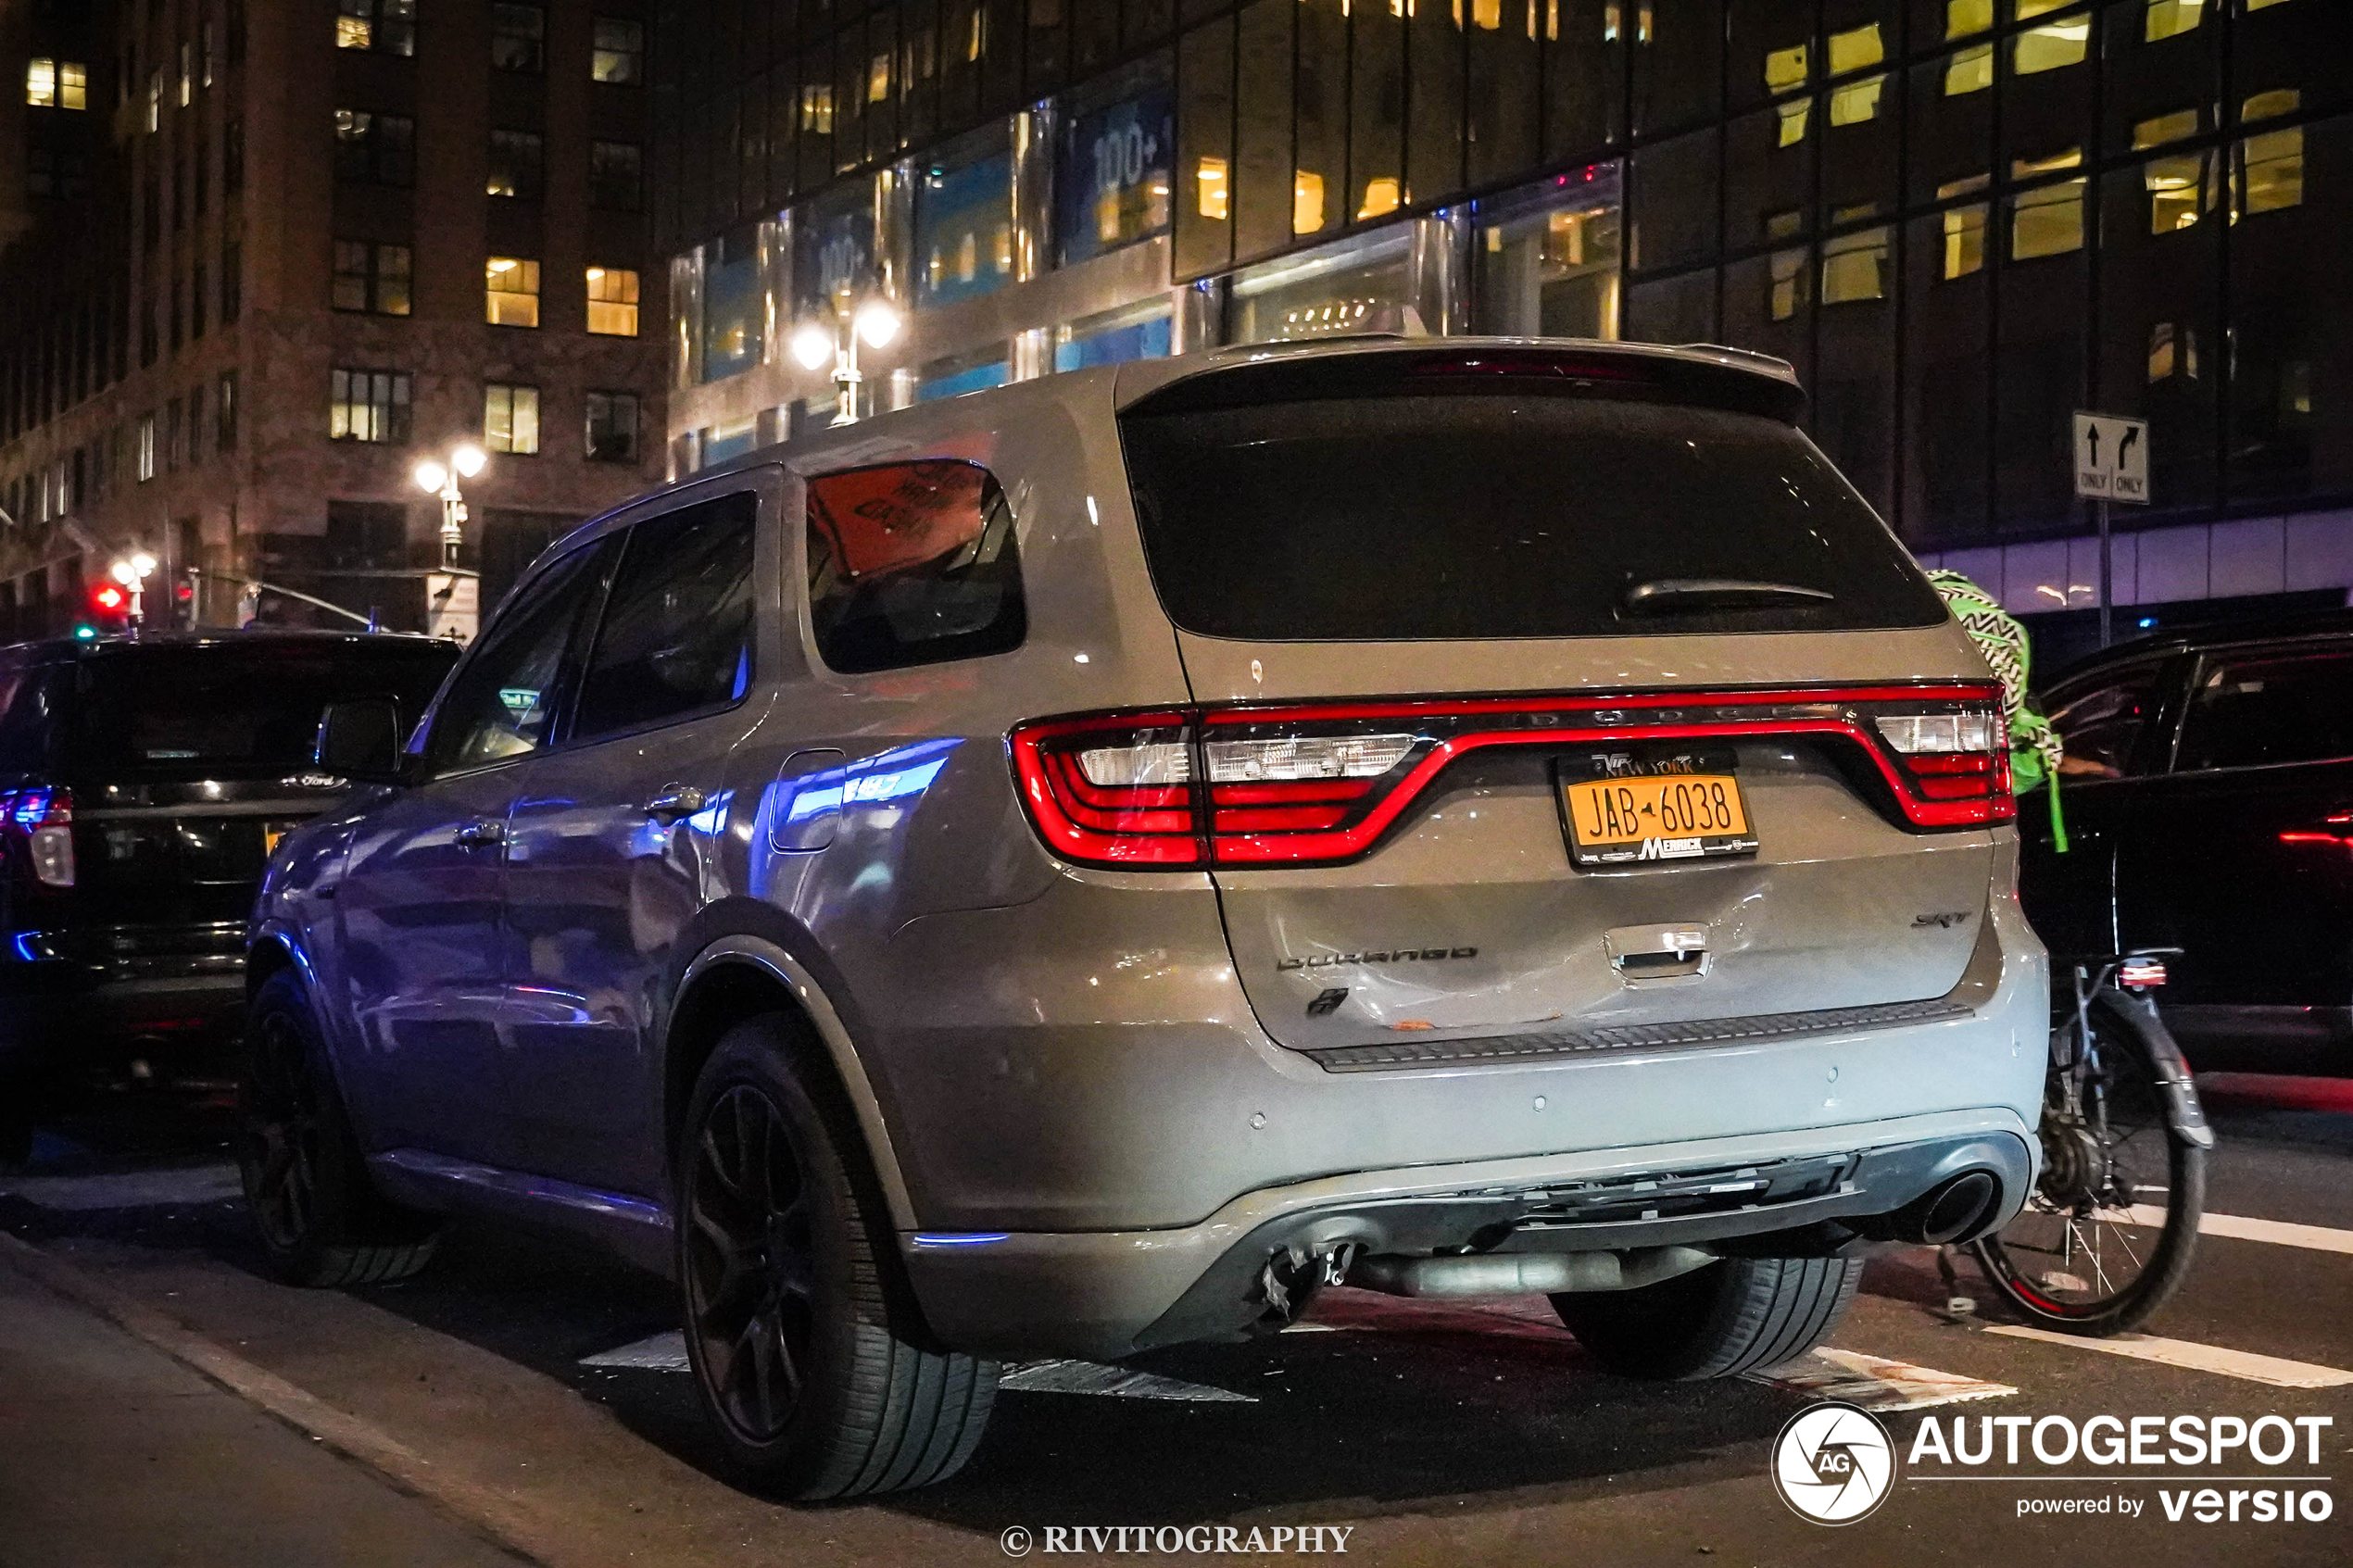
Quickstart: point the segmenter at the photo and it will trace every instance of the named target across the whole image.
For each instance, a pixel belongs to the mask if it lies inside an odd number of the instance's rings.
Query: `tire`
[[[674,1160],[678,1255],[689,1358],[701,1404],[732,1467],[745,1483],[767,1493],[807,1502],[925,1486],[955,1474],[977,1447],[995,1399],[999,1364],[931,1345],[900,1270],[889,1219],[847,1109],[834,1102],[829,1078],[795,1063],[805,1036],[787,1015],[772,1014],[739,1024],[724,1036],[699,1075],[679,1133]]]
[[[240,1091],[235,1139],[244,1188],[270,1273],[287,1283],[312,1288],[383,1283],[413,1275],[430,1261],[438,1235],[438,1218],[394,1204],[375,1191],[334,1080],[306,991],[296,972],[284,970],[267,980],[255,997],[247,1022],[247,1065]]]
[[[2162,1056],[2133,1010],[2104,991],[2091,1002],[2095,1029],[2107,1048],[2122,1047],[2125,1052],[2108,1079],[2108,1091],[2120,1100],[2136,1100],[2135,1114],[2145,1122],[2153,1118],[2163,1137],[2166,1172],[2166,1217],[2145,1266],[2129,1285],[2108,1296],[2070,1302],[2036,1275],[2032,1252],[2025,1244],[2034,1216],[2024,1210],[1999,1234],[1977,1240],[1971,1248],[1988,1282],[2028,1323],[2057,1331],[2092,1336],[2108,1336],[2136,1329],[2174,1294],[2193,1263],[2204,1200],[2207,1151],[2181,1136],[2163,1117],[2163,1098],[2158,1088]],[[2043,1132],[2045,1152],[2043,1180],[2029,1199],[2030,1210],[2046,1198],[2062,1162],[2051,1150],[2057,1133],[2052,1098],[2046,1095]],[[2095,1241],[2101,1229],[2095,1215],[2090,1228]]]
[[[1606,1369],[1623,1375],[1663,1381],[1694,1381],[1732,1375],[1785,1361],[1822,1343],[1846,1314],[1863,1273],[1862,1260],[1837,1258],[1747,1259],[1735,1257],[1655,1285],[1624,1291],[1554,1295],[1550,1299],[1564,1323]]]

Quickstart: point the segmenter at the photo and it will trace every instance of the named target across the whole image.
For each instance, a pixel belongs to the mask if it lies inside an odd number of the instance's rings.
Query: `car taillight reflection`
[[[69,789],[34,787],[0,792],[0,836],[25,842],[27,857],[36,882],[48,886],[62,888],[74,886],[76,869],[72,832],[72,800]]]
[[[1998,688],[1974,684],[1848,689],[1473,699],[1163,709],[1045,720],[1016,726],[1008,741],[1026,809],[1050,848],[1076,863],[1136,869],[1337,863],[1366,854],[1440,773],[1465,752],[1500,746],[1579,746],[1717,738],[1820,737],[1875,773],[1905,825],[1916,829],[1987,826],[2016,815]]]

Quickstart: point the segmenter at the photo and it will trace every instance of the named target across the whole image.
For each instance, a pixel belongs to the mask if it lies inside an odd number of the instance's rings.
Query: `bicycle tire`
[[[2061,1302],[2036,1290],[2002,1242],[2018,1222],[1972,1244],[1971,1249],[1986,1279],[2018,1313],[2036,1326],[2089,1336],[2109,1336],[2135,1329],[2176,1293],[2194,1261],[2204,1202],[2206,1148],[2192,1141],[2164,1115],[2164,1097],[2158,1088],[2170,1053],[2160,1048],[2134,1011],[2120,1004],[2115,992],[2103,990],[2090,1000],[2096,1026],[2113,1041],[2122,1042],[2156,1108],[2167,1147],[2168,1178],[2166,1214],[2155,1249],[2136,1278],[2113,1295],[2082,1303]]]

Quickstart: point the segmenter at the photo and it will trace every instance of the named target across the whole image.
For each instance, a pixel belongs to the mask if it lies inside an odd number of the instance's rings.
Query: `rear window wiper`
[[[1661,578],[1629,586],[1622,600],[1625,609],[1646,614],[1727,608],[1761,608],[1780,604],[1832,603],[1837,596],[1827,590],[1780,583],[1726,578]]]

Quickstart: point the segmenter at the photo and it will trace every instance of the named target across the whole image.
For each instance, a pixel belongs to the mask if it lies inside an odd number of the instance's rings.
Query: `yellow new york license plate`
[[[1644,860],[1671,860],[1753,853],[1757,847],[1737,777],[1730,773],[1667,773],[1563,779],[1560,786],[1572,858],[1579,864],[1615,864]]]

